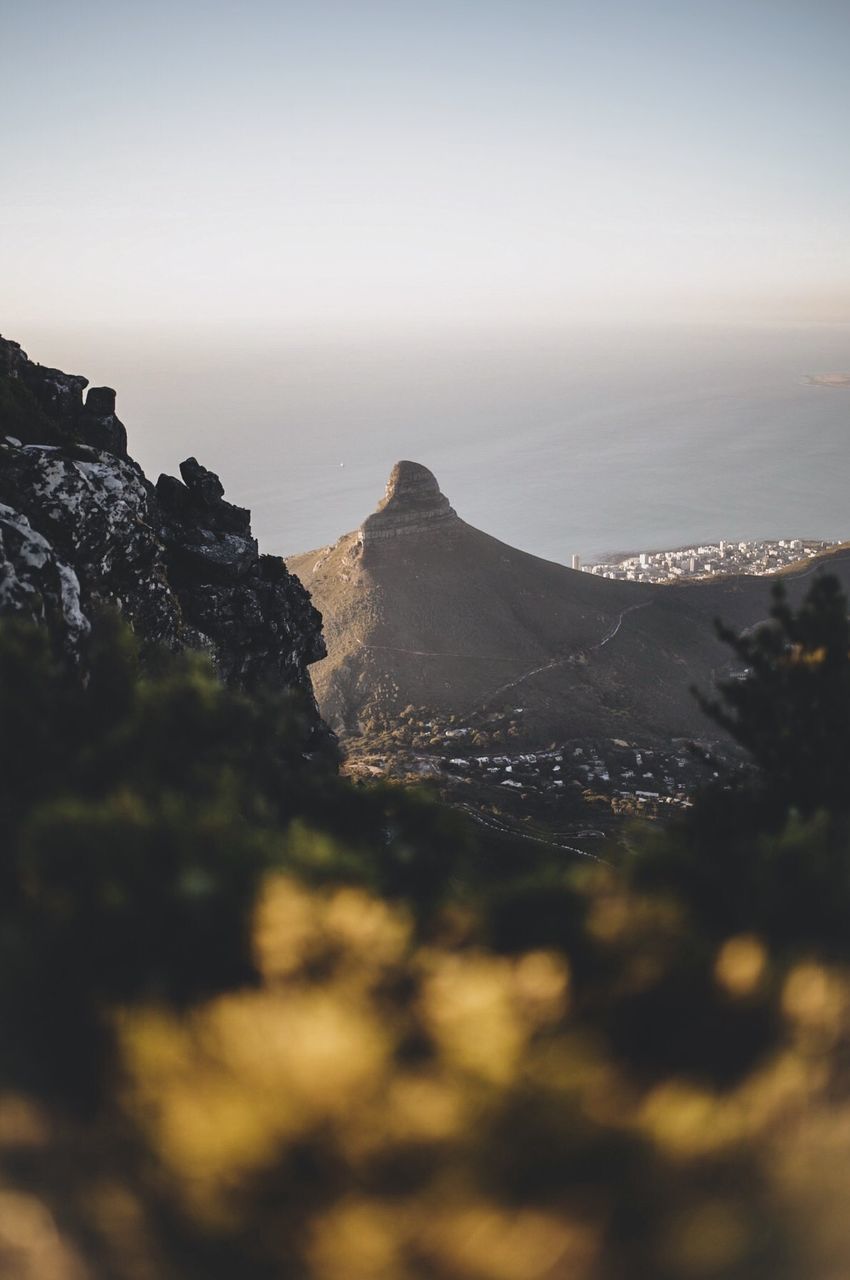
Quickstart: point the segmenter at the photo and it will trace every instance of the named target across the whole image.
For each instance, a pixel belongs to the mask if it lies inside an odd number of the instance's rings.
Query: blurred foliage
[[[431,854],[438,833],[456,829],[450,815],[414,797],[357,794],[338,779],[333,752],[315,753],[311,715],[293,694],[254,699],[223,689],[204,658],[160,654],[142,672],[134,635],[109,614],[100,620],[78,671],[56,654],[45,631],[13,621],[3,622],[0,637],[0,1005],[20,1028],[0,1046],[0,1071],[32,1081],[34,1071],[65,1093],[96,1088],[104,1048],[100,1011],[105,1002],[155,998],[182,1003],[256,979],[250,946],[254,904],[264,873],[286,860],[316,881],[354,879],[373,884],[381,893],[414,896],[424,915],[439,899],[448,876],[445,860]],[[312,832],[305,861],[298,838],[286,836],[296,819]]]
[[[738,675],[719,684],[719,699],[700,699],[705,710],[749,751],[755,770],[723,779],[699,794],[691,817],[679,837],[649,837],[634,868],[634,881],[646,890],[670,892],[687,905],[703,933],[715,938],[741,930],[757,930],[772,945],[788,951],[804,949],[828,958],[850,960],[850,637],[847,602],[835,577],[819,573],[797,612],[791,608],[781,582],[774,587],[770,620],[738,636],[719,624],[718,629],[742,663]]]
[[[168,658],[140,673],[131,636],[113,622],[102,624],[80,673],[62,668],[39,633],[6,625],[0,631],[2,877],[0,1002],[5,1032],[0,1060],[0,1273],[21,1280],[269,1279],[338,1280],[837,1280],[850,1272],[850,1237],[844,1205],[850,1146],[847,822],[843,796],[795,775],[792,758],[808,759],[792,734],[780,753],[769,744],[770,726],[811,724],[836,757],[843,749],[841,716],[816,703],[844,701],[838,595],[818,579],[797,615],[778,602],[781,641],[744,637],[749,677],[733,684],[719,708],[757,761],[754,775],[717,786],[680,826],[635,835],[624,866],[570,865],[558,851],[484,839],[423,795],[345,784],[329,760],[305,759],[306,728],[297,704],[284,697],[250,700],[224,691],[198,660]]]
[[[702,707],[749,752],[760,771],[765,796],[782,817],[794,808],[807,817],[821,808],[850,813],[850,625],[846,598],[835,576],[819,573],[798,612],[790,607],[782,581],[775,583],[769,621],[739,635],[719,623],[717,631],[734,652],[743,669],[737,677],[720,683],[720,700],[701,699]]]

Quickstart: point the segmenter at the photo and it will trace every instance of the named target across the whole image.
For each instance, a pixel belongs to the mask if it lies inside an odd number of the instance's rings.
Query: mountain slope
[[[713,619],[719,615],[740,628],[757,622],[768,613],[768,585],[764,579],[737,578],[655,587],[593,577],[519,551],[468,525],[452,510],[432,474],[414,462],[400,462],[393,470],[383,502],[362,526],[328,548],[292,558],[288,563],[312,593],[324,619],[328,658],[315,669],[314,681],[322,713],[341,734],[355,739],[373,719],[391,721],[410,704],[443,719],[453,715],[465,723],[522,710],[518,735],[528,743],[564,736],[637,736],[645,740],[699,735],[707,730],[690,690],[694,683],[708,689],[714,676],[728,668],[729,653],[714,636]],[[831,557],[838,570],[847,574],[848,556]]]
[[[332,548],[288,561],[323,609],[329,655],[316,672],[316,689],[326,716],[344,732],[356,735],[360,720],[376,709],[389,716],[411,702],[444,714],[470,711],[524,672],[593,644],[616,624],[620,612],[644,601],[646,589],[632,584],[606,583],[516,550],[465,523],[451,510],[431,473],[413,462],[400,462],[393,470],[382,505],[358,530],[341,538]]]

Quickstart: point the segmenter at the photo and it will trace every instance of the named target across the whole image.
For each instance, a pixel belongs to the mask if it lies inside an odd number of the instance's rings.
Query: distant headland
[[[846,372],[829,372],[825,373],[816,373],[806,375],[805,380],[808,384],[833,388],[846,388],[850,389],[850,373]]]

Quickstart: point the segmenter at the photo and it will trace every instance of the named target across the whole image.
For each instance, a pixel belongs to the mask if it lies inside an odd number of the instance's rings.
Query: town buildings
[[[756,575],[769,574],[822,553],[839,544],[824,540],[793,539],[728,542],[724,541],[670,550],[643,552],[584,566],[582,571],[613,579],[657,583],[673,582],[681,578],[702,578],[719,574],[743,574]]]

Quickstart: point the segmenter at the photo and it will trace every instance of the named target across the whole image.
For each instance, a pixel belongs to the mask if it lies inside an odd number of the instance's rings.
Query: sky
[[[374,334],[597,321],[850,321],[850,180],[846,129],[850,114],[850,3],[846,0],[353,0],[144,0],[0,0],[0,110],[4,124],[0,178],[0,331],[16,337],[48,327],[153,325],[183,329],[264,327],[292,334]]]

